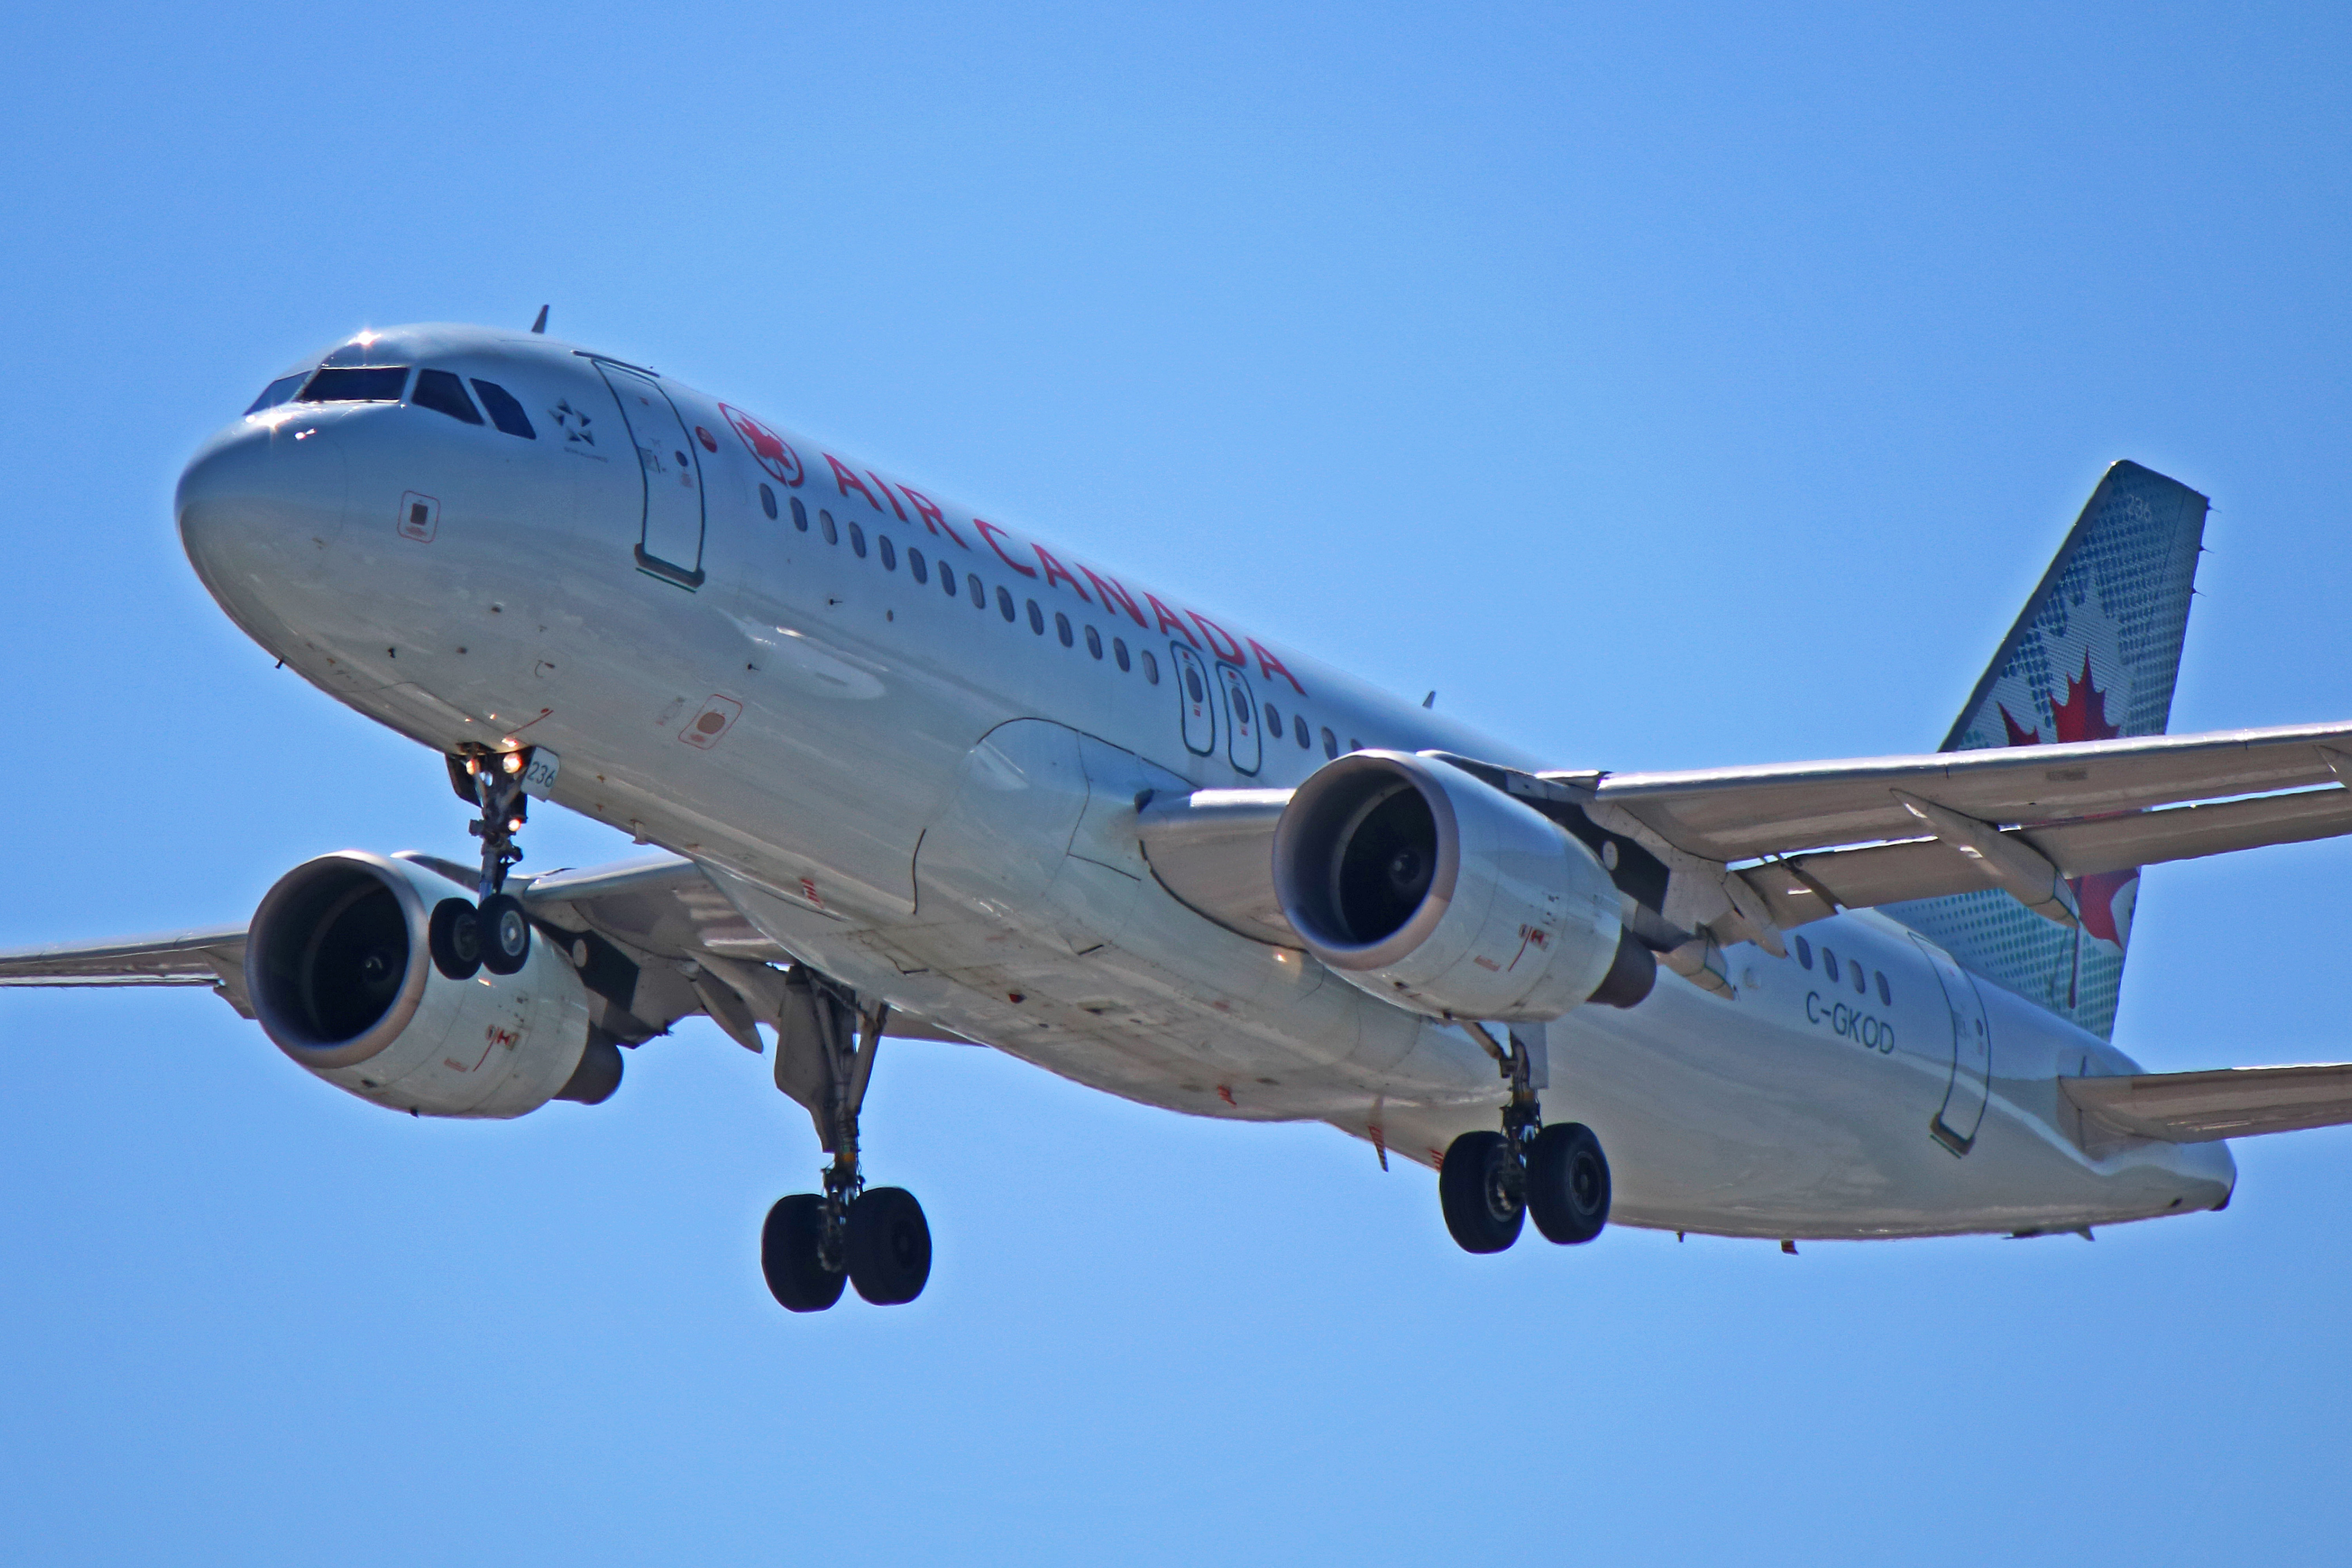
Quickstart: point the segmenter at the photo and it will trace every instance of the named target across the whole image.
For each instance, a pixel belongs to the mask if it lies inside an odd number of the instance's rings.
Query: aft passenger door
[[[1933,965],[1948,1007],[1952,1038],[1952,1070],[1944,1100],[1929,1125],[1930,1133],[1956,1155],[1965,1155],[1972,1145],[1989,1100],[1990,1035],[1988,1015],[1971,977],[1941,948],[1913,932],[1912,938]]]
[[[639,570],[692,590],[705,580],[701,562],[705,521],[704,489],[696,445],[677,411],[656,378],[600,359],[594,362],[616,397],[638,458],[643,483],[642,534],[634,554]]]

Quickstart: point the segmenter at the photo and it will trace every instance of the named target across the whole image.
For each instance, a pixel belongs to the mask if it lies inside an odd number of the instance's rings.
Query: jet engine
[[[1292,927],[1325,964],[1360,988],[1423,1014],[1480,1020],[1538,1021],[1558,1017],[1587,1000],[1630,1007],[1647,994],[1655,974],[1654,959],[1622,928],[1622,897],[1592,851],[1549,818],[1463,771],[1429,758],[1392,752],[1353,752],[1324,765],[1297,789],[1276,826],[1272,858],[1276,894]]]
[[[402,860],[349,849],[318,858],[289,871],[265,895],[249,930],[245,961],[247,994],[262,1028],[288,1056],[319,1077],[373,1103],[422,1115],[490,1118],[519,1117],[558,1097],[595,1104],[617,1087],[622,1065],[613,1041],[591,1031],[586,989],[554,942],[533,942],[520,972],[452,980],[432,962],[428,936],[434,908],[457,891],[434,872]]]

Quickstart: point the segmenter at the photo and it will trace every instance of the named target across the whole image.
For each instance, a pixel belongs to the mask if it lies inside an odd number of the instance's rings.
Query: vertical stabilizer
[[[2205,496],[2127,460],[2109,468],[1941,745],[1947,751],[2157,734],[2167,730],[2208,503]],[[2083,924],[2072,932],[2052,924],[1995,889],[1888,906],[1885,911],[1945,946],[1964,966],[2103,1036],[2111,1036],[2140,874],[2131,870],[2087,877],[2074,882]]]

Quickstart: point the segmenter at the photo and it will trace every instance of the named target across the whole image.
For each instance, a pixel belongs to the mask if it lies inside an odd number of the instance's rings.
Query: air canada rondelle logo
[[[767,426],[723,402],[718,406],[764,470],[787,486],[796,488],[803,484],[804,477],[802,463],[794,450]]]

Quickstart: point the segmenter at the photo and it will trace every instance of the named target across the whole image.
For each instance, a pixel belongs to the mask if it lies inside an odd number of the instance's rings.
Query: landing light
[[[510,774],[520,772],[523,764],[522,756],[518,752],[509,752],[503,756],[501,764],[504,772]]]

